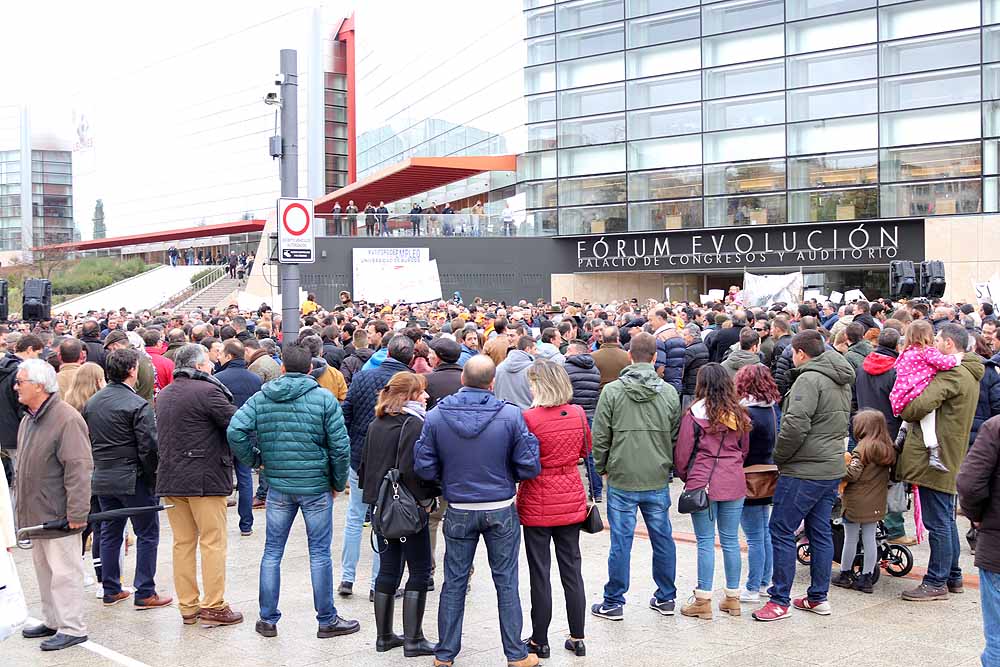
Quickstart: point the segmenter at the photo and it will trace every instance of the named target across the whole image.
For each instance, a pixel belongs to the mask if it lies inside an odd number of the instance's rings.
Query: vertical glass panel
[[[701,103],[695,103],[670,107],[635,111],[628,113],[628,138],[632,140],[701,132]]]
[[[887,76],[936,69],[941,69],[974,64],[979,61],[979,30],[930,36],[904,40],[880,45],[881,76]]]
[[[552,236],[558,234],[558,212],[554,209],[544,210],[528,211],[525,218],[525,222],[519,227],[518,232],[520,236]]]
[[[559,31],[583,27],[620,20],[624,18],[624,6],[622,0],[579,0],[562,4],[557,7],[556,23]]]
[[[996,101],[983,102],[983,129],[986,136],[996,136],[1000,135],[1000,102]]]
[[[555,31],[554,10],[551,6],[534,11],[525,12],[526,25],[528,37],[532,37],[551,33]]]
[[[526,40],[527,54],[527,65],[537,65],[551,62],[555,60],[555,39],[553,35]]]
[[[627,55],[627,66],[628,78],[638,78],[696,69],[701,66],[699,40],[690,40],[629,51]]]
[[[879,25],[880,40],[888,40],[973,27],[980,24],[979,0],[921,0],[920,1],[880,8]]]
[[[629,205],[629,231],[656,231],[685,228],[699,228],[703,226],[702,215],[702,199],[689,199],[633,204]]]
[[[668,14],[656,15],[629,21],[627,31],[629,48],[633,48],[698,37],[700,33],[700,13],[696,6],[690,9]]]
[[[615,144],[613,145],[591,146],[559,151],[559,176],[570,176],[625,171],[625,144]]]
[[[902,217],[976,213],[982,211],[982,188],[980,179],[930,182],[900,185],[881,185],[881,215],[885,217]]]
[[[555,90],[556,85],[555,70],[555,65],[551,64],[534,67],[525,68],[524,73],[524,80],[525,94],[541,93]]]
[[[983,29],[983,61],[987,62],[1000,60],[1000,26],[992,26]]]
[[[704,71],[704,90],[706,98],[726,97],[737,96],[783,89],[785,80],[784,59],[743,64]]]
[[[527,136],[527,147],[529,151],[542,150],[548,150],[556,148],[556,122],[546,123],[526,126]]]
[[[984,212],[996,212],[1000,211],[1000,180],[996,177],[984,178],[984,191],[983,195],[984,199]]]
[[[556,151],[550,151],[542,153],[530,153],[517,156],[517,175],[519,181],[552,178],[556,178]]]
[[[985,174],[996,174],[1000,173],[1000,140],[994,139],[989,139],[984,142],[983,153],[983,166]]]
[[[705,102],[705,131],[711,131],[783,123],[785,116],[785,106],[784,93],[769,94]]]
[[[768,224],[784,224],[786,220],[786,198],[784,194],[778,195],[742,195],[731,197],[721,197],[705,199],[705,210],[704,219],[706,227],[725,226],[738,226]]]
[[[878,183],[878,155],[876,150],[850,153],[832,154],[800,158],[789,158],[788,163],[789,188],[795,189],[802,188],[837,187],[848,185]]]
[[[973,142],[935,146],[922,146],[881,150],[881,178],[882,182],[921,180],[930,180],[979,176],[982,169],[982,157],[980,153],[980,142]]]
[[[971,104],[959,106],[898,112],[880,115],[880,140],[882,146],[891,146],[978,138],[981,133],[979,104]]]
[[[613,53],[604,55],[558,63],[558,84],[560,89],[580,87],[622,80],[624,79],[624,59],[622,53]]]
[[[582,118],[573,120],[561,120],[559,124],[558,139],[560,148],[575,146],[608,143],[625,140],[625,121],[624,114],[613,114],[615,115]]]
[[[700,135],[687,135],[681,137],[628,142],[628,170],[636,170],[699,164],[701,160],[701,154],[702,148]]]
[[[825,117],[833,117],[874,113],[878,111],[877,83],[875,80],[790,91],[787,93],[788,101],[788,118],[789,122],[819,119]]]
[[[786,49],[789,54],[795,54],[811,51],[817,51],[873,42],[877,42],[877,27],[876,12],[872,10],[793,23],[787,25]]]
[[[997,23],[1000,22],[1000,0],[983,0],[983,24]]]
[[[553,207],[557,206],[557,181],[553,180],[543,181],[524,183],[519,186],[521,192],[525,193],[526,199],[525,206],[529,208],[548,207]]]
[[[604,113],[624,110],[625,104],[625,91],[623,83],[569,91],[563,91],[559,93],[559,117],[563,118]]]
[[[980,98],[980,68],[974,67],[957,70],[928,72],[881,80],[880,101],[880,108],[883,112],[975,101]]]
[[[699,0],[625,0],[626,6],[626,13],[629,18],[664,12],[676,9],[699,5]]]
[[[1000,98],[1000,63],[983,66],[983,99],[995,99]]]
[[[554,93],[550,93],[526,98],[527,118],[528,122],[535,122],[555,119],[556,115],[556,98]]]
[[[624,47],[624,29],[621,23],[596,27],[565,33],[559,33],[558,38],[558,59],[563,60],[594,55],[614,51],[621,51]]]
[[[878,217],[878,187],[855,189],[839,189],[798,192],[792,192],[788,194],[789,222],[807,222],[870,219]]]
[[[578,208],[563,208],[559,210],[559,235],[619,233],[628,231],[627,216],[627,210],[624,204],[617,205],[584,207]]]
[[[832,152],[876,147],[878,143],[878,128],[876,116],[867,116],[828,120],[811,121],[788,126],[788,155]]]
[[[784,0],[732,0],[702,7],[702,17],[703,31],[705,35],[743,30],[750,28],[782,22],[784,18]]]
[[[706,162],[722,162],[744,160],[766,157],[779,156],[784,153],[785,139],[785,128],[781,126],[766,127],[706,134],[704,153]]]
[[[703,61],[705,68],[755,60],[767,59],[784,55],[784,31],[781,25],[751,30],[746,30],[736,33],[704,38],[702,41]]]
[[[704,170],[705,193],[709,195],[732,194],[778,190],[785,190],[785,159],[760,161],[722,164],[705,165]]]
[[[696,197],[702,195],[702,167],[670,169],[647,172],[631,172],[628,176],[628,195],[630,200],[665,199]]]
[[[701,75],[697,72],[692,72],[661,77],[657,77],[628,82],[628,105],[630,109],[635,109],[653,106],[660,106],[695,101],[701,99]]]
[[[867,8],[876,6],[876,0],[795,0],[786,3],[786,20],[790,21],[815,17]]]
[[[829,84],[844,81],[872,78],[877,76],[878,65],[876,47],[867,46],[835,51],[792,57],[787,59],[788,79],[789,88]]]
[[[626,201],[626,174],[613,174],[615,175],[566,179],[560,179],[559,184],[559,202],[560,206],[584,205],[621,202]]]
[[[552,5],[555,0],[523,0],[523,9],[526,10],[532,9],[544,6]]]

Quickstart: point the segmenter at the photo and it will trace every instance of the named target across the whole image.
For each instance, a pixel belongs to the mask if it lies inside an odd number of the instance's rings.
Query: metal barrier
[[[317,235],[324,236],[414,237],[418,236],[439,237],[532,237],[557,235],[555,218],[536,216],[530,213],[504,219],[502,215],[479,215],[468,213],[442,214],[362,214],[329,214],[317,215],[325,224],[317,227]]]
[[[191,283],[191,285],[165,299],[162,303],[156,306],[156,308],[161,308],[178,305],[202,292],[227,274],[228,270],[228,265],[220,265],[210,269],[208,273],[197,280]]]

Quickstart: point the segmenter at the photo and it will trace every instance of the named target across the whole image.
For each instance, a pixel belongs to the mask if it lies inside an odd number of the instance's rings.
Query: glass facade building
[[[566,2],[524,1],[526,150],[519,158],[517,177],[530,214],[555,222],[561,235],[968,214],[1000,211],[1000,0],[571,0]]]

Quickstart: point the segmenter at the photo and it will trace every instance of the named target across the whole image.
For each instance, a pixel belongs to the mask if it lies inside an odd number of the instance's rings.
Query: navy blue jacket
[[[242,359],[234,359],[223,366],[221,370],[213,375],[232,393],[234,406],[238,409],[252,396],[261,389],[262,383],[260,376],[248,370],[246,362]]]
[[[685,367],[683,375],[683,390],[680,395],[694,396],[696,385],[697,374],[701,367],[708,363],[710,357],[707,345],[701,339],[697,339],[685,348]]]
[[[600,395],[601,385],[601,374],[591,354],[578,354],[566,357],[564,368],[569,376],[574,395],[569,403],[579,405],[583,408],[588,419],[592,421]]]
[[[977,407],[970,435],[970,446],[975,440],[981,425],[987,420],[994,416],[1000,415],[1000,365],[1000,352],[985,363],[985,372],[980,382],[980,389]]]
[[[754,465],[773,464],[773,451],[780,428],[781,418],[781,408],[777,405],[766,406],[757,404],[746,406],[751,419],[752,428],[749,438],[749,452],[744,462],[744,467]],[[747,498],[744,505],[771,505],[771,498],[752,499]]]
[[[395,359],[387,358],[380,365],[369,370],[363,370],[353,375],[347,396],[342,406],[344,417],[351,443],[351,468],[358,472],[361,462],[363,449],[369,427],[375,416],[375,408],[379,393],[393,375],[399,372],[413,372],[410,368]]]
[[[478,503],[503,501],[516,496],[516,483],[539,475],[541,471],[538,440],[528,429],[520,408],[497,398],[487,390],[464,387],[456,393],[445,398],[427,414],[420,437],[414,445],[414,472],[424,480],[440,482],[443,496],[449,503]]]
[[[657,339],[656,343],[657,349],[655,363],[655,367],[658,371],[662,368],[662,379],[676,389],[679,397],[683,391],[683,378],[686,361],[686,348],[683,337],[679,336],[665,340]]]

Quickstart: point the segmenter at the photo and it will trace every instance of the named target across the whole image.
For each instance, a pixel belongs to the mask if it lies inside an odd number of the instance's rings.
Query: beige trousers
[[[220,609],[226,606],[225,597],[227,539],[226,524],[227,497],[223,496],[202,497],[165,497],[162,502],[175,506],[165,511],[173,534],[173,563],[174,583],[181,615],[190,615],[202,609]],[[196,551],[201,548],[201,569],[204,597],[200,593],[197,580]]]
[[[83,618],[84,592],[84,575],[81,534],[78,533],[54,539],[36,539],[32,541],[32,556],[41,597],[43,621],[46,626],[66,635],[78,637],[88,635]]]

